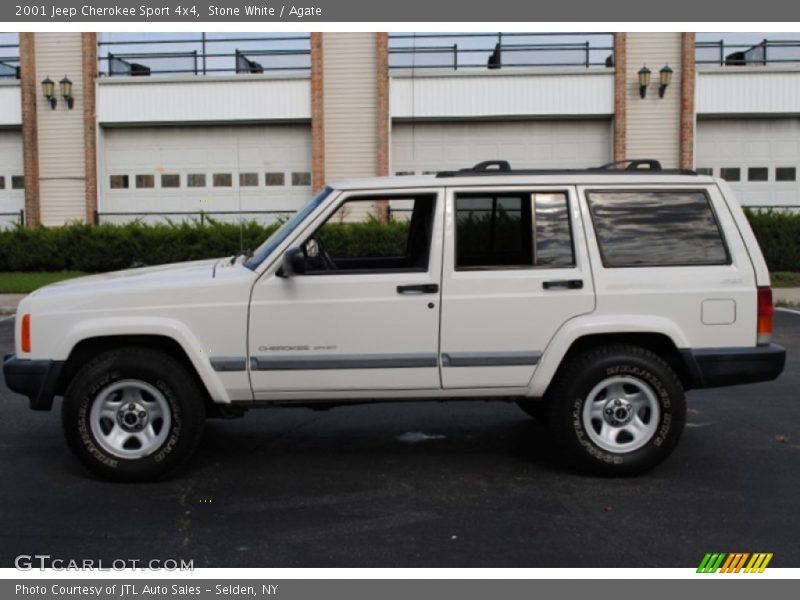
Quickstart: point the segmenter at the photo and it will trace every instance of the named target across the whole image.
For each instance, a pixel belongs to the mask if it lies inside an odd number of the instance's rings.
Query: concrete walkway
[[[800,288],[773,288],[773,294],[774,302],[777,304],[789,306],[800,306]]]
[[[773,288],[773,295],[775,303],[780,305],[800,307],[800,288]],[[18,303],[26,294],[0,294],[0,318],[15,314]]]
[[[10,315],[15,313],[18,304],[25,294],[0,294],[0,318],[4,316]]]

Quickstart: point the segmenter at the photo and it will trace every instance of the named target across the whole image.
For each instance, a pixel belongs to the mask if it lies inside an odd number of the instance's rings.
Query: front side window
[[[688,190],[640,191],[609,191],[589,191],[587,197],[604,267],[608,268],[629,267],[718,265],[729,264],[730,260],[722,235],[708,197],[703,191]]]
[[[460,270],[469,269],[494,269],[536,267],[560,268],[574,266],[573,244],[571,232],[567,194],[563,192],[517,192],[505,193],[459,194],[455,200],[456,224],[456,268]]]
[[[427,271],[435,205],[435,195],[426,195],[411,197],[363,197],[345,201],[303,245],[306,261],[306,272],[313,274],[332,274],[346,272],[362,272],[366,273]]]

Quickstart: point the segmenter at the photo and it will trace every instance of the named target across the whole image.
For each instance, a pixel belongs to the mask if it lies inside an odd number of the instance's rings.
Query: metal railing
[[[19,52],[19,44],[0,44],[0,80],[15,79],[20,79]]]
[[[389,34],[389,69],[497,69],[527,67],[613,67],[613,34],[609,33],[429,33]]]
[[[152,37],[111,39],[98,42],[98,68],[100,76],[123,76],[192,75],[260,73],[296,71],[302,72],[310,70],[310,38],[308,34],[285,36],[223,36],[216,34],[200,33],[195,36],[175,38],[164,38]]]
[[[292,216],[297,211],[289,210],[256,210],[248,211],[162,211],[146,212],[140,211],[132,212],[94,211],[94,224],[99,225],[104,219],[108,222],[121,222],[112,220],[116,218],[121,218],[123,222],[142,220],[153,217],[169,222],[175,220],[181,221],[194,220],[205,226],[207,220],[214,220],[216,216],[224,218],[218,220],[225,220],[224,217],[237,217],[250,216],[260,217],[268,216],[267,222],[275,222]]]
[[[4,212],[0,213],[0,218],[11,217],[17,220],[19,225],[24,226],[25,224],[25,212],[23,208],[18,211],[12,212]],[[0,219],[0,224],[4,223]]]
[[[775,64],[800,63],[800,40],[773,40],[765,39],[756,44],[735,44],[729,43],[724,40],[714,41],[701,41],[696,43],[696,64],[701,65],[734,66],[763,66]]]

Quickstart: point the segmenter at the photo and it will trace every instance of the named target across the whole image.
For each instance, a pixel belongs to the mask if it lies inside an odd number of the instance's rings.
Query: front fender
[[[74,349],[80,342],[93,338],[117,336],[158,336],[168,338],[179,344],[189,359],[214,402],[227,404],[231,402],[230,396],[212,367],[207,353],[191,330],[183,323],[174,319],[155,317],[116,317],[112,318],[101,318],[78,321],[68,330],[54,350],[53,357],[57,360],[66,360]]]
[[[687,339],[676,323],[666,318],[650,315],[616,315],[600,317],[596,313],[573,318],[565,323],[556,333],[544,351],[528,386],[528,395],[532,397],[543,397],[555,374],[573,343],[583,337],[591,335],[637,333],[662,334],[670,338],[677,348],[687,348],[689,344]]]

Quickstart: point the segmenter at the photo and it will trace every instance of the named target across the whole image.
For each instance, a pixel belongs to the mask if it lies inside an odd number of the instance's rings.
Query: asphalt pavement
[[[0,376],[0,504],[0,567],[10,567],[19,554],[45,554],[64,559],[185,559],[200,567],[696,567],[706,552],[774,552],[772,567],[800,567],[799,518],[800,466],[800,313],[776,312],[776,340],[790,349],[786,372],[776,382],[689,393],[689,422],[676,453],[653,472],[636,478],[604,479],[566,472],[551,449],[547,433],[512,404],[483,402],[374,404],[315,412],[305,409],[261,409],[234,421],[210,421],[197,459],[179,478],[155,484],[113,484],[94,478],[70,455],[61,433],[58,406],[50,413],[29,412],[26,399],[7,391]],[[12,321],[0,319],[0,354],[12,351]]]

